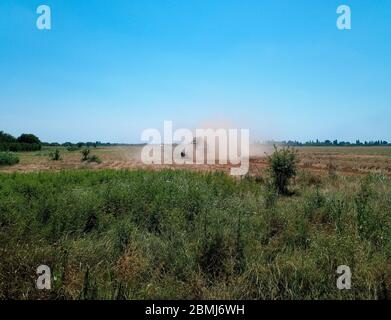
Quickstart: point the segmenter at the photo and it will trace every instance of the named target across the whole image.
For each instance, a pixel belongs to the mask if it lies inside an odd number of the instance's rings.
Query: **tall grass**
[[[0,298],[31,299],[163,299],[167,298],[204,299],[216,298],[231,299],[378,299],[390,297],[391,207],[391,181],[383,176],[339,178],[338,183],[325,177],[321,184],[302,183],[293,186],[300,191],[291,197],[278,197],[268,185],[253,179],[236,180],[222,173],[199,173],[169,170],[155,172],[142,170],[128,171],[81,171],[71,171],[19,174],[0,174]],[[55,280],[51,291],[35,290],[36,268],[42,264],[50,266]],[[352,271],[352,289],[341,291],[336,288],[337,266],[344,264],[350,266]]]

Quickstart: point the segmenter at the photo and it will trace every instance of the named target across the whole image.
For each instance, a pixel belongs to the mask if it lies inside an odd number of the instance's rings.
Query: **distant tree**
[[[6,133],[2,131],[0,131],[0,143],[15,143],[17,141],[16,138],[11,135]]]
[[[17,141],[21,143],[36,144],[41,144],[41,142],[38,137],[32,134],[23,134],[17,138]]]

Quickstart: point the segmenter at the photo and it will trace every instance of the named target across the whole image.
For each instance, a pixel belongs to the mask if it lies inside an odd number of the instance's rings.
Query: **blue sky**
[[[143,128],[162,128],[164,120],[173,120],[175,127],[197,128],[204,123],[228,123],[234,127],[249,128],[253,140],[277,139],[337,139],[341,140],[370,139],[391,139],[391,1],[386,0],[156,0],[0,0],[0,129],[15,135],[25,132],[35,133],[44,141],[85,141],[138,142]],[[42,4],[50,5],[52,12],[52,31],[43,31],[36,29],[36,8]],[[337,7],[342,4],[350,5],[352,12],[352,31],[336,29]]]

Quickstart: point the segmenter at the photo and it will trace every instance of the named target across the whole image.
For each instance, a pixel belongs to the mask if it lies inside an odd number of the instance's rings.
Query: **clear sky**
[[[175,127],[197,128],[206,123],[228,123],[234,127],[250,128],[252,140],[322,139],[354,140],[359,139],[385,139],[391,141],[391,0],[112,0],[0,0],[0,130],[16,135],[26,132],[37,134],[43,141],[86,141],[139,142],[142,130],[148,128],[162,128],[163,120],[173,120]],[[52,12],[52,29],[44,31],[36,29],[37,7],[42,4],[50,5]],[[341,31],[336,28],[337,6],[348,4],[352,12],[352,29]]]

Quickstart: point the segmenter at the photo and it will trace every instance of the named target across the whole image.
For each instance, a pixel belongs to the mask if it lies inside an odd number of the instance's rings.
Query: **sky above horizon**
[[[34,133],[44,141],[55,142],[101,141],[139,143],[143,129],[154,128],[162,130],[164,120],[172,120],[175,128],[199,128],[210,124],[214,127],[250,128],[251,140],[298,140],[333,139],[353,141],[381,139],[391,141],[391,0],[296,0],[86,0],[0,0],[0,129],[17,136],[25,132]],[[51,7],[52,30],[38,30],[36,9],[41,3]],[[351,6],[352,30],[337,30],[337,7],[343,4]]]

